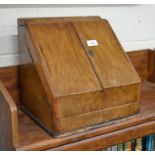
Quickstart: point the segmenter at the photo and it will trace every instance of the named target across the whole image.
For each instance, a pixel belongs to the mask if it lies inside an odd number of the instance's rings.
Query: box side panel
[[[18,27],[19,31],[19,35],[20,55],[21,65],[19,68],[20,89],[21,100],[22,104],[21,105],[24,110],[30,115],[36,119],[37,119],[38,122],[42,122],[42,125],[51,130],[52,128],[52,114],[50,104],[48,101],[40,80],[36,70],[29,52],[29,50],[26,44],[25,35],[25,28],[24,26],[20,26]]]

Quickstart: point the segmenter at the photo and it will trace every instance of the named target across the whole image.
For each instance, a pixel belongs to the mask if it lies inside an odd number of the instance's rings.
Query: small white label
[[[87,45],[90,46],[98,46],[98,42],[95,40],[87,40]]]

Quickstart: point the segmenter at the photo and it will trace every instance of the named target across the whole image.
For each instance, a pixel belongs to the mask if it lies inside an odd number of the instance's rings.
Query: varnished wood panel
[[[6,88],[9,92],[10,96],[14,99],[15,103],[18,104],[20,103],[19,90],[19,86],[18,79],[19,81],[18,74],[18,68],[19,70],[18,66],[11,66],[7,67],[1,67],[0,70],[0,79],[3,83]]]
[[[155,51],[154,50],[150,50],[148,54],[149,54],[148,65],[148,72],[149,70],[148,77],[148,81],[155,83]]]
[[[0,126],[1,124],[0,129],[0,151],[9,150],[14,150],[13,140],[12,131],[11,115],[10,110],[9,112],[9,107],[7,106],[5,102],[6,102],[2,94],[1,93],[0,91],[0,108],[1,106],[0,111]],[[7,115],[7,116],[4,115],[8,114]]]
[[[49,130],[53,129],[52,128],[52,114],[50,102],[49,104],[48,101],[44,91],[41,85],[40,84],[40,80],[38,77],[34,67],[32,64],[28,64],[30,65],[21,66],[25,68],[20,72],[22,80],[21,86],[20,88],[25,91],[23,91],[21,92],[21,96],[23,100],[21,105],[23,110],[27,110],[25,112],[29,114],[33,114],[34,117],[40,122],[42,122],[42,125],[46,127]],[[33,106],[30,105],[34,104],[33,105]]]
[[[102,109],[103,105],[102,100],[102,92],[97,91],[95,92],[91,92],[83,93],[67,96],[62,97],[57,100],[59,101],[52,104],[54,104],[53,107],[54,113],[52,114],[56,117],[54,118],[60,118],[72,116],[78,115],[84,113],[86,113],[92,111],[96,111]]]
[[[76,129],[83,129],[83,128],[88,126],[102,124],[111,120],[118,119],[127,116],[133,115],[133,113],[135,113],[139,112],[139,103],[137,102],[138,103],[133,102],[133,103],[126,104],[121,106],[117,106],[115,107],[102,110],[96,111],[91,112],[78,115],[70,116],[72,117],[67,117],[60,119],[55,119],[54,126],[56,131],[62,133],[65,131],[68,131]]]
[[[28,24],[26,23],[31,24],[39,24],[46,23],[46,24],[54,22],[58,22],[71,21],[83,21],[94,20],[98,20],[102,19],[98,16],[77,16],[75,17],[77,18],[73,17],[69,16],[71,17],[46,17],[38,18],[40,17],[36,18],[31,17],[33,18],[18,18],[18,25],[22,25],[21,26]]]
[[[20,99],[19,94],[19,81],[18,74],[19,66],[10,66],[8,67],[0,67],[0,79],[3,83],[4,85],[7,89],[9,93],[17,105],[18,104],[19,104]],[[128,52],[127,54],[135,68],[141,79],[142,80],[147,80],[148,76],[148,56],[149,51],[147,48],[146,50],[132,51]]]
[[[111,108],[131,103],[137,102],[139,101],[140,89],[140,84],[132,84],[130,85],[123,86],[117,87],[113,87],[105,89],[103,93],[103,109]]]
[[[9,95],[6,89],[0,81],[0,150],[12,150],[16,149],[13,147],[18,144],[18,128],[17,113],[17,109],[15,104],[11,97]]]
[[[94,91],[101,90],[101,87],[93,70],[88,60],[81,43],[80,42],[80,41],[76,35],[76,33],[71,25],[72,24],[66,23],[54,23],[56,24],[38,25],[32,25],[27,28],[30,39],[33,38],[33,43],[36,48],[37,46],[37,53],[42,56],[47,65],[49,80],[51,81],[52,87],[52,91],[54,95],[54,97],[58,97],[70,95],[92,91]],[[48,33],[48,38],[47,36]]]
[[[149,65],[149,53],[150,53],[148,49],[144,49],[146,50],[141,50],[133,51],[133,52],[131,51],[127,53],[136,70],[138,74],[142,81],[147,80],[149,72],[148,63]]]
[[[135,83],[139,83],[140,81],[138,76],[133,66],[129,60],[128,59],[123,49],[114,34],[109,24],[106,20],[103,20],[99,21],[86,21],[88,22],[82,21],[74,22],[74,25],[78,34],[84,45],[88,56],[90,59],[94,69],[103,88],[103,89],[111,87],[123,86]],[[95,40],[98,42],[98,46],[88,46],[87,44],[87,40]]]
[[[22,110],[26,112],[29,116],[33,117],[36,121],[41,122],[40,124],[49,131],[50,130],[52,129],[52,114],[50,102],[48,104],[48,99],[43,88],[41,84],[41,82],[35,67],[33,63],[31,62],[33,61],[30,55],[30,52],[28,47],[27,46],[26,38],[25,33],[25,27],[21,26],[17,28],[19,29],[18,30],[20,46],[22,46],[20,53],[20,58],[21,64],[19,67],[19,75],[20,91],[20,95],[22,99],[21,102],[21,106]]]

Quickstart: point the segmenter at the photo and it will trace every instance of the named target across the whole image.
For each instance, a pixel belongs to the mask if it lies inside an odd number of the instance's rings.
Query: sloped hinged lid
[[[87,92],[91,92],[100,90],[104,90],[104,88],[117,87],[141,82],[129,59],[128,58],[111,28],[107,20],[102,20],[97,18],[93,20],[59,20],[56,23],[53,19],[49,22],[33,22],[31,21],[26,23],[26,31],[29,38],[35,50],[31,51],[34,61],[41,63],[43,65],[39,65],[46,71],[46,77],[50,82],[52,90],[53,96],[56,97],[82,93]]]

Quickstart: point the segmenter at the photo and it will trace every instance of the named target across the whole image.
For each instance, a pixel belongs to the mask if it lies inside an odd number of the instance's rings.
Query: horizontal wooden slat
[[[142,137],[142,136],[150,134],[155,132],[155,121],[151,121],[151,122],[146,123],[135,126],[120,130],[110,133],[105,134],[95,137],[81,141],[74,143],[73,143],[66,145],[54,148],[49,150],[61,150],[78,151],[82,150],[84,151],[99,150],[113,145],[118,144],[123,142],[128,141],[132,139]]]

